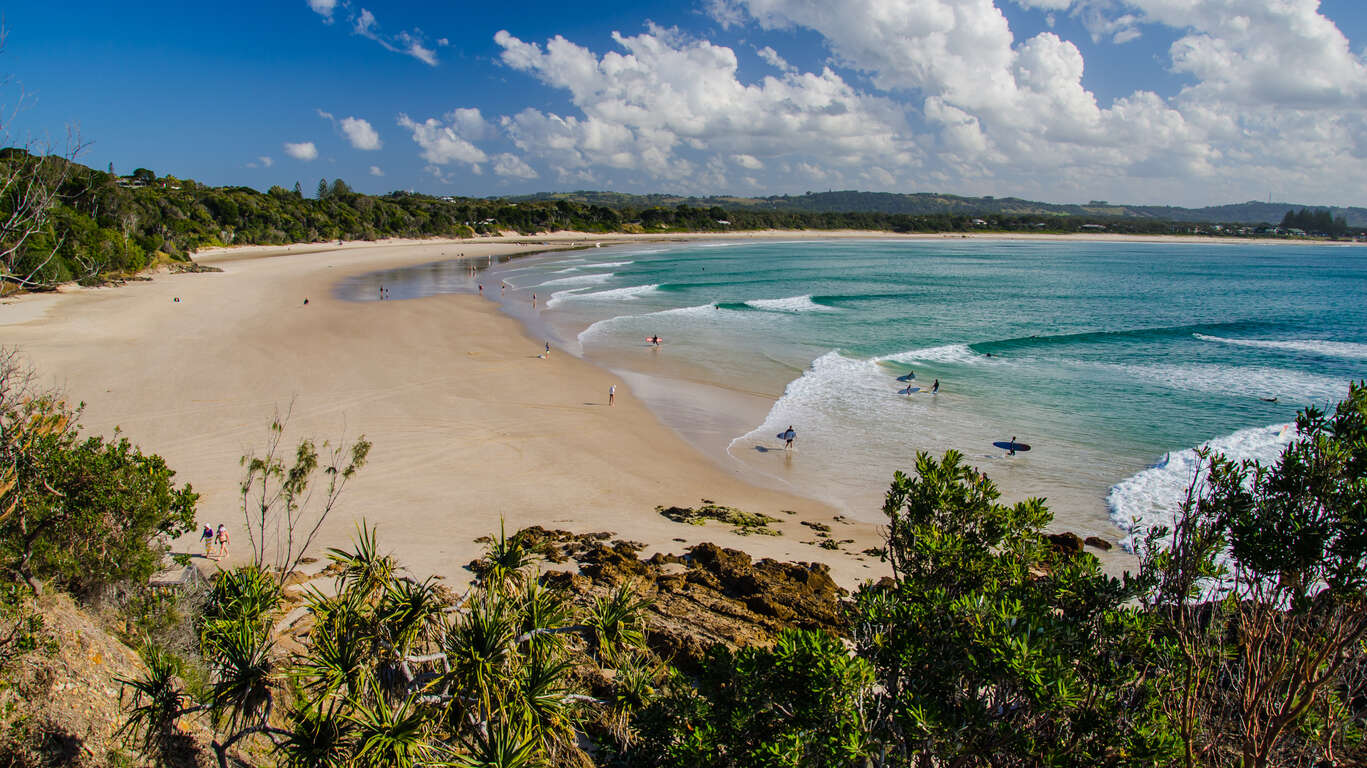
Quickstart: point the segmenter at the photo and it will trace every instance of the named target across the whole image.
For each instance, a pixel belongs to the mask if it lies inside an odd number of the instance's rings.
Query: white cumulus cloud
[[[487,161],[487,155],[470,141],[461,135],[460,128],[465,127],[458,122],[446,123],[436,118],[429,118],[422,122],[413,121],[407,114],[399,114],[397,124],[411,132],[413,141],[422,149],[420,156],[435,167],[455,163],[461,163],[473,165]]]
[[[307,0],[308,6],[316,13],[324,17],[325,23],[332,23],[334,11],[337,5],[337,0]]]
[[[511,153],[503,153],[494,157],[493,172],[499,176],[526,180],[536,178],[540,175],[528,164],[522,159]]]
[[[1362,188],[1353,169],[1362,167],[1367,121],[1367,63],[1313,0],[1013,0],[1019,7],[1074,14],[1101,44],[1120,44],[1137,38],[1143,25],[1163,25],[1179,34],[1168,55],[1168,66],[1191,83],[1167,98],[1142,89],[1104,104],[1082,84],[1085,64],[1078,46],[1051,31],[1017,40],[995,0],[728,0],[716,3],[733,23],[736,10],[764,29],[806,28],[820,34],[837,64],[865,73],[877,93],[918,107],[927,132],[914,138],[934,158],[925,177],[963,189],[1071,199],[1098,198],[1205,202],[1247,198],[1270,187],[1305,200],[1342,200],[1342,190]]]
[[[385,175],[383,170],[378,166],[373,165],[369,167],[369,173],[371,176],[382,177]]]
[[[352,146],[357,149],[371,151],[379,149],[383,146],[378,134],[369,122],[363,119],[354,117],[346,117],[340,121],[339,128]]]
[[[909,140],[903,109],[891,100],[861,94],[828,67],[819,73],[788,72],[750,84],[737,79],[737,57],[731,48],[686,38],[675,30],[651,26],[640,36],[613,35],[620,50],[598,54],[558,36],[543,45],[525,42],[502,30],[495,37],[505,64],[567,91],[579,114],[550,114],[530,108],[500,121],[505,131],[521,151],[544,159],[563,180],[593,168],[630,171],[692,187],[721,181],[720,170],[731,155],[747,155],[762,163],[767,158],[789,156],[829,168],[833,179],[875,163],[897,172],[917,164],[920,154]]]
[[[314,142],[307,142],[293,143],[287,142],[283,144],[283,151],[291,157],[303,161],[312,161],[318,157],[318,152]]]

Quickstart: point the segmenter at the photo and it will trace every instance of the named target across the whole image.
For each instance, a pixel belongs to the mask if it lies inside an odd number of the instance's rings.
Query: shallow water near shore
[[[1208,441],[1234,456],[1270,459],[1295,433],[1285,428],[1300,408],[1339,400],[1351,380],[1367,378],[1367,259],[1359,248],[1337,246],[957,240],[948,239],[646,244],[566,252],[481,264],[473,276],[465,263],[441,263],[356,278],[337,286],[338,296],[376,301],[382,282],[391,300],[478,290],[563,348],[616,371],[671,426],[700,448],[757,481],[827,501],[854,517],[879,522],[881,498],[894,470],[912,471],[917,451],[959,450],[1000,484],[1007,499],[1046,496],[1062,527],[1118,539],[1116,524],[1163,519],[1176,504],[1192,472],[1190,449]],[[1033,449],[1010,457],[992,443],[1015,437]],[[776,435],[791,424],[798,433],[794,451],[786,453]]]

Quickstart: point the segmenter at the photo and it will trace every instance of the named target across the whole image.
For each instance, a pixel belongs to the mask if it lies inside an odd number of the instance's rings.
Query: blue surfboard
[[[902,376],[897,377],[897,380],[901,382],[913,381],[916,377],[913,371]]]
[[[1002,441],[996,441],[992,443],[996,447],[1009,451],[1013,450],[1018,453],[1031,450],[1031,445],[1020,442]]]

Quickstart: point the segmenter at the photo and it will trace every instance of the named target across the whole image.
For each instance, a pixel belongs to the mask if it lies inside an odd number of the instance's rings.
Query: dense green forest
[[[818,213],[840,212],[902,214],[913,216],[1007,216],[1047,222],[1053,217],[1081,218],[1076,224],[1121,219],[1148,219],[1171,224],[1222,224],[1236,229],[1241,226],[1272,227],[1287,213],[1306,208],[1317,213],[1326,212],[1357,230],[1367,227],[1367,208],[1312,207],[1258,201],[1198,208],[1124,204],[1093,200],[1085,204],[1054,204],[1009,197],[970,197],[933,193],[910,194],[850,191],[810,192],[806,194],[757,197],[720,196],[698,197],[659,194],[643,195],[596,191],[577,191],[561,193],[546,193],[510,198],[517,201],[563,200],[621,208],[671,207],[682,204],[694,207],[718,206],[730,210],[763,210]],[[1166,230],[1172,232],[1190,232],[1189,225]]]
[[[1027,231],[1040,232],[1103,231],[1136,234],[1191,233],[1193,225],[1096,204],[1089,206],[1051,206],[1012,199],[864,193],[826,193],[798,198],[722,198],[709,201],[609,193],[579,193],[518,199],[443,198],[405,192],[376,196],[355,193],[343,180],[320,180],[307,196],[301,184],[260,192],[247,187],[213,187],[140,168],[127,176],[96,170],[54,156],[36,157],[17,149],[0,150],[0,177],[17,181],[0,189],[0,222],[6,215],[32,225],[0,227],[0,283],[32,288],[135,272],[163,259],[186,261],[197,248],[232,244],[272,244],[395,237],[464,237],[513,231],[524,234],[553,231],[657,233],[770,229],[862,229],[899,232]],[[1205,234],[1237,236],[1253,230],[1232,225],[1198,228]],[[1344,219],[1327,216],[1335,234],[1345,234]],[[1328,214],[1311,213],[1312,225]],[[1331,232],[1319,227],[1300,227],[1313,232]]]

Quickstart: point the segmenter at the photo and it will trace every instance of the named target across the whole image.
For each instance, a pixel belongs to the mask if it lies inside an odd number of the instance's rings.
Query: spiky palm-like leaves
[[[335,704],[323,709],[308,704],[290,714],[292,726],[289,734],[280,745],[278,751],[285,768],[344,768],[350,765],[352,757],[353,728],[350,720],[344,717]]]
[[[425,751],[428,727],[424,713],[410,696],[392,705],[382,697],[372,705],[357,704],[346,717],[354,732],[354,764],[368,768],[411,768],[419,763]]]
[[[481,576],[484,581],[491,583],[499,583],[522,572],[537,559],[537,554],[527,544],[525,537],[515,534],[510,537],[505,534],[504,525],[501,520],[499,535],[490,541],[485,556],[481,561]]]
[[[368,599],[375,597],[394,579],[398,571],[398,564],[392,556],[380,553],[376,528],[368,529],[362,521],[358,526],[357,546],[350,552],[336,548],[328,550],[328,558],[343,568],[337,579],[341,590],[356,592]]]
[[[547,763],[543,760],[539,742],[525,721],[517,718],[501,717],[489,723],[486,728],[472,730],[461,742],[467,753],[455,757],[453,765],[463,768],[539,768]]]
[[[446,604],[437,591],[437,581],[433,578],[418,582],[406,578],[389,581],[385,586],[377,611],[381,626],[394,653],[400,656],[406,655],[419,646],[439,639],[444,628],[443,617]]]
[[[303,689],[317,700],[337,696],[356,698],[363,696],[370,679],[370,667],[373,662],[375,644],[360,614],[345,600],[329,603],[329,609],[323,612],[312,633],[309,650],[300,658],[295,671]]]
[[[118,682],[124,687],[120,695],[121,703],[125,705],[127,718],[119,733],[145,753],[164,761],[178,737],[177,725],[187,698],[177,677],[177,663],[172,655],[154,645],[144,647],[142,657],[147,670],[143,677],[131,679],[119,678]],[[124,698],[127,694],[130,700],[125,704]]]
[[[463,691],[486,707],[493,697],[492,693],[502,687],[506,680],[518,626],[518,619],[506,597],[499,592],[482,594],[468,603],[469,612],[456,622],[446,639],[444,649],[451,669],[445,681],[456,690]]]
[[[265,723],[269,716],[274,694],[279,684],[278,662],[274,655],[274,644],[264,631],[246,620],[234,622],[218,622],[206,639],[210,657],[216,668],[216,675],[209,694],[210,709],[215,721],[233,731]]]
[[[263,570],[255,566],[249,565],[220,573],[215,580],[209,594],[205,609],[206,620],[247,620],[253,622],[272,613],[281,604],[283,593],[277,581]]]
[[[584,622],[592,629],[599,661],[611,661],[626,648],[640,648],[645,646],[644,624],[641,616],[649,601],[640,596],[631,582],[625,582],[609,595],[596,599]]]

